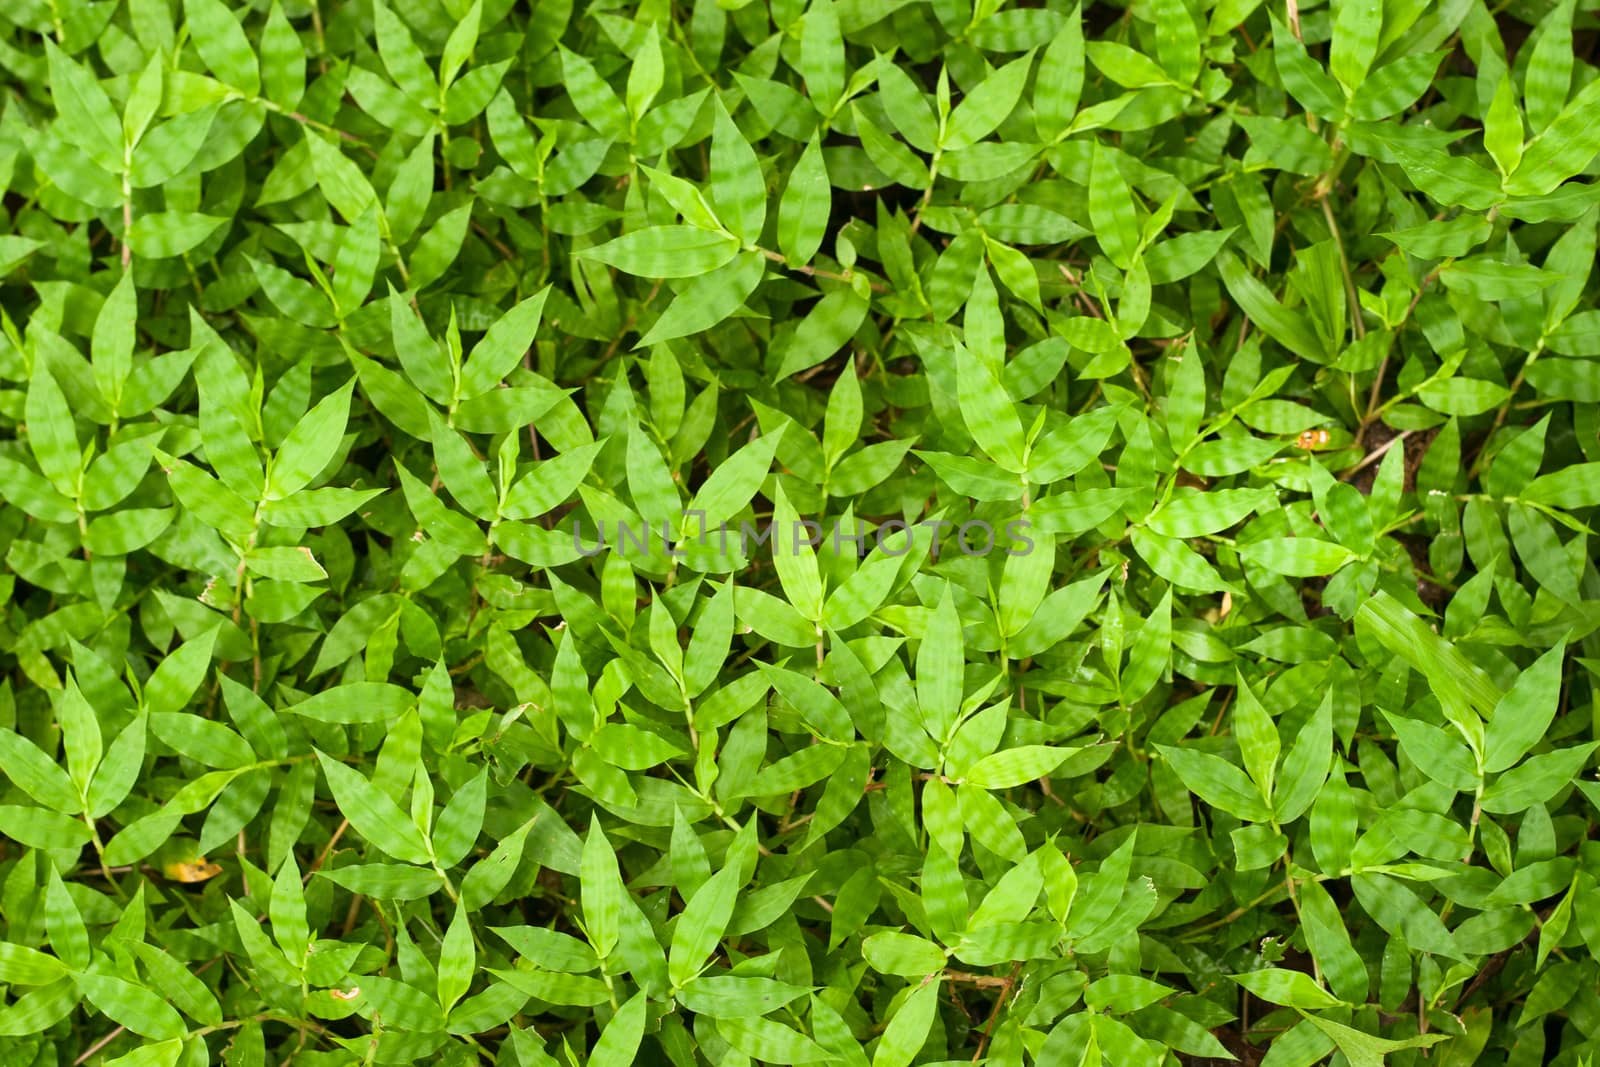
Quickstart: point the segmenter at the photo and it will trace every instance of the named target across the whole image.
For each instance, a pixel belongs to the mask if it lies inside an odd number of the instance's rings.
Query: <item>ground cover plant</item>
[[[1600,495],[1596,6],[1571,0],[1141,0],[1134,4],[952,0],[697,0],[575,5],[569,0],[6,0],[0,24],[0,1061],[8,1066],[553,1065],[941,1064],[1590,1065],[1600,1041],[1600,782],[1596,778],[1600,587],[1590,539]]]

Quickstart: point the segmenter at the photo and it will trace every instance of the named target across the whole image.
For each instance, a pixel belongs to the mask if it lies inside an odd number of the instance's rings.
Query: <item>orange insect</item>
[[[1297,437],[1295,443],[1298,448],[1305,450],[1312,450],[1324,447],[1328,444],[1331,438],[1329,431],[1325,429],[1311,429],[1301,432]]]

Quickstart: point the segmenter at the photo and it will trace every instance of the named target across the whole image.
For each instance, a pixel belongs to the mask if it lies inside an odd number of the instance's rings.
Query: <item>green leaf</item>
[[[941,147],[947,151],[968,148],[983,140],[1007,118],[1018,103],[1033,65],[1033,56],[1030,52],[993,72],[962,98],[959,105],[953,110],[945,127]]]
[[[508,836],[500,840],[490,854],[474,864],[461,883],[461,899],[468,908],[478,908],[490,902],[506,888],[520,863],[529,833],[533,826],[532,819]]]
[[[1096,237],[1107,256],[1118,266],[1125,269],[1131,266],[1139,241],[1138,217],[1131,191],[1117,168],[1115,159],[1110,150],[1096,146],[1089,181],[1089,212]]]
[[[1263,797],[1271,797],[1273,793],[1277,762],[1280,752],[1280,743],[1277,728],[1241,674],[1236,681],[1236,699],[1232,715],[1232,727],[1243,757],[1246,770],[1259,789]]]
[[[1034,107],[1035,125],[1042,140],[1057,141],[1065,134],[1076,114],[1084,77],[1085,58],[1081,3],[1073,9],[1044,52],[1035,81]]]
[[[1384,1039],[1370,1035],[1321,1016],[1309,1016],[1308,1021],[1333,1039],[1353,1067],[1381,1067],[1388,1053],[1406,1048],[1427,1047],[1449,1039],[1449,1034],[1422,1034],[1399,1040]]]
[[[262,32],[260,52],[263,86],[267,98],[280,107],[291,110],[298,106],[305,92],[305,69],[306,51],[298,35],[288,21],[278,0],[274,0],[267,22]]]
[[[473,0],[446,39],[440,60],[438,84],[442,87],[448,86],[455,81],[458,73],[477,46],[481,25],[482,5],[480,0]]]
[[[942,971],[946,961],[945,951],[936,944],[924,938],[893,931],[883,931],[869,936],[862,941],[862,954],[872,968],[884,974],[924,977]]]
[[[175,1038],[142,1047],[108,1062],[108,1067],[175,1067],[185,1047],[181,1039]]]
[[[1340,1001],[1322,988],[1308,975],[1299,971],[1276,968],[1267,969],[1229,976],[1232,980],[1267,1002],[1303,1009],[1321,1009],[1337,1007]]]
[[[79,480],[83,465],[83,457],[75,429],[73,415],[65,396],[52,373],[45,371],[32,377],[27,391],[25,411],[28,428],[28,441],[41,470],[61,495],[75,499],[79,492]]]
[[[269,901],[269,912],[274,938],[289,960],[297,964],[305,959],[310,943],[307,909],[300,871],[291,854],[279,869],[272,888]]]
[[[586,1061],[596,1067],[624,1067],[635,1062],[635,1057],[643,1038],[647,1014],[646,994],[639,992],[623,1004],[605,1027]]]
[[[1328,121],[1337,122],[1343,118],[1347,93],[1341,85],[1333,80],[1309,54],[1298,36],[1273,16],[1272,48],[1276,69],[1286,89],[1309,112]],[[1352,11],[1347,8],[1340,12],[1345,19],[1365,17],[1368,11],[1358,6]],[[1351,43],[1347,32],[1346,45]]]
[[[1333,756],[1333,694],[1330,689],[1309,722],[1302,726],[1284,759],[1273,794],[1275,817],[1279,823],[1287,823],[1299,817],[1321,796]]]
[[[62,129],[68,140],[107,170],[115,172],[120,171],[123,158],[123,135],[122,126],[104,90],[96,78],[64,53],[53,40],[47,40],[45,49],[48,61],[49,80]]]
[[[1400,603],[1387,595],[1381,593],[1364,603],[1357,615],[1357,627],[1368,629],[1385,647],[1425,675],[1449,710],[1463,711],[1470,706],[1490,716],[1502,695],[1485,674],[1453,646],[1440,638]]]
[[[127,242],[137,256],[149,258],[166,258],[184,255],[208,240],[222,227],[228,224],[228,218],[190,212],[164,212],[140,216],[128,231]]]
[[[779,246],[790,265],[809,263],[821,247],[831,207],[831,191],[828,172],[819,140],[814,136],[789,173],[779,207],[777,235]]]
[[[1379,235],[1392,241],[1411,255],[1426,259],[1463,256],[1487,239],[1492,231],[1492,225],[1479,216],[1463,215],[1450,220],[1430,221],[1417,226],[1383,233]]]
[[[664,84],[664,65],[658,26],[652,24],[647,31],[643,42],[635,55],[633,65],[628,77],[626,102],[629,115],[636,122],[645,114]]]
[[[37,802],[54,811],[67,815],[77,814],[82,809],[82,801],[77,787],[67,773],[34,745],[15,732],[0,730],[0,771]]]
[[[809,368],[834,355],[858,330],[866,317],[870,303],[852,289],[839,289],[828,293],[811,308],[790,339],[777,374],[779,380]]]
[[[1506,75],[1501,78],[1492,101],[1484,117],[1484,144],[1504,176],[1517,170],[1523,151],[1525,134],[1522,113],[1518,108],[1510,77]]]
[[[1349,549],[1336,543],[1305,537],[1271,538],[1241,547],[1240,553],[1243,558],[1273,573],[1297,577],[1307,577],[1332,574],[1351,560],[1354,555]]]
[[[780,484],[777,489],[773,507],[773,563],[787,598],[803,618],[814,621],[820,620],[822,608],[822,583],[816,554],[806,529],[802,527],[800,519]]]
[[[833,0],[813,0],[801,22],[799,70],[804,77],[808,94],[823,115],[831,115],[844,88],[845,72],[845,57],[840,25]]]
[[[964,775],[966,781],[986,789],[1009,789],[1048,775],[1062,763],[1076,753],[1078,749],[1036,745],[1006,749],[983,757],[970,767]]]
[[[101,818],[108,814],[126,799],[142,770],[146,751],[146,736],[147,716],[139,715],[123,728],[112,742],[96,769],[87,791],[86,809],[92,818]]]
[[[624,889],[616,857],[598,821],[593,820],[583,845],[580,869],[584,931],[595,951],[603,959],[611,955],[619,939]]]
[[[1189,8],[1182,0],[1156,0],[1151,9],[1156,25],[1156,45],[1157,55],[1163,67],[1176,83],[1184,85],[1192,84],[1198,76],[1201,62],[1199,33]]]
[[[51,867],[44,902],[44,921],[52,949],[63,964],[75,972],[81,972],[89,966],[91,959],[89,935],[79,908],[68,891],[58,872]]]
[[[95,774],[104,753],[102,733],[98,716],[82,692],[76,678],[69,678],[65,687],[56,693],[53,704],[56,719],[59,725],[66,754],[67,771],[81,795]],[[161,678],[153,677],[150,684],[156,683]]]
[[[242,738],[224,725],[192,715],[167,712],[151,712],[148,716],[149,730],[166,745],[206,766],[222,769],[234,769],[254,762],[255,754]]]
[[[1220,757],[1203,752],[1166,746],[1158,746],[1158,751],[1171,764],[1185,786],[1204,801],[1242,820],[1263,822],[1271,819],[1271,812],[1253,784],[1239,769]]]
[[[322,870],[317,872],[317,876],[333,882],[349,891],[382,899],[409,900],[427,897],[443,887],[442,877],[434,870],[395,864],[373,863],[369,864],[354,864],[330,871]]]
[[[1573,68],[1572,22],[1575,5],[1569,0],[1560,0],[1539,23],[1537,36],[1524,71],[1523,94],[1529,123],[1536,134],[1548,127],[1560,114],[1569,92]]]
[[[674,298],[672,303],[637,343],[635,347],[645,347],[707,331],[735,315],[760,284],[765,274],[766,260],[759,252],[745,251],[719,267],[690,281]]]
[[[909,1067],[927,1039],[937,1013],[940,981],[936,979],[919,985],[903,1003],[891,1018],[873,1056],[872,1067]]]
[[[0,978],[9,984],[21,986],[42,986],[51,984],[67,974],[67,969],[59,960],[38,950],[11,943],[0,943]]]
[[[736,1050],[747,1056],[771,1063],[795,1064],[825,1062],[831,1057],[828,1051],[803,1034],[782,1023],[757,1016],[744,1018],[717,1020],[717,1033]]]
[[[86,972],[75,976],[79,988],[88,1002],[112,1020],[136,1034],[155,1040],[168,1040],[185,1036],[188,1030],[178,1013],[161,997],[152,991],[113,975]]]
[[[225,83],[247,96],[255,96],[261,90],[261,80],[256,56],[239,22],[220,0],[184,0],[184,10],[190,37],[208,67]]]
[[[586,251],[584,255],[630,274],[663,279],[693,277],[710,273],[733,259],[740,249],[739,240],[731,235],[679,225],[663,225],[636,230],[598,247]]]
[[[410,863],[427,864],[431,859],[428,844],[414,823],[403,814],[393,801],[358,772],[317,750],[317,757],[338,808],[354,828],[378,848],[397,859]]]
[[[1571,784],[1597,747],[1597,743],[1590,742],[1527,758],[1518,766],[1500,776],[1483,792],[1482,803],[1484,810],[1494,813],[1520,812],[1547,801],[1562,789]]]
[[[441,945],[438,969],[438,1001],[446,1016],[472,985],[476,956],[471,928],[468,921],[468,913],[464,905],[458,902],[456,912],[447,929]]]
[[[349,416],[350,400],[356,382],[352,378],[344,386],[321,401],[296,424],[279,448],[270,465],[267,480],[266,499],[277,500],[291,496],[304,488],[324,470],[335,455],[342,440]]]
[[[716,111],[716,123],[710,155],[710,177],[711,195],[719,217],[732,233],[748,246],[759,240],[766,215],[766,188],[760,165],[752,149],[719,101]]]
[[[521,363],[537,332],[550,291],[547,286],[534,295],[518,303],[509,311],[497,319],[474,348],[461,369],[458,396],[462,398],[476,397],[494,388]]]
[[[1556,713],[1561,687],[1561,670],[1565,650],[1558,644],[1540,656],[1517,680],[1498,702],[1485,732],[1484,768],[1491,772],[1503,771],[1516,764],[1546,733]]]
[[[939,742],[949,738],[959,715],[963,692],[964,635],[960,617],[956,610],[950,588],[947,584],[925,630],[916,658],[916,694],[923,724],[930,736]]]
[[[378,199],[370,181],[355,163],[343,154],[336,145],[318,135],[308,135],[306,139],[316,180],[329,203],[350,223],[356,222]],[[220,8],[219,0],[204,0],[216,4]]]
[[[1216,260],[1222,279],[1228,290],[1254,324],[1270,337],[1298,356],[1318,362],[1325,357],[1324,346],[1304,316],[1282,304],[1230,254],[1222,253]]]
[[[1517,168],[1504,182],[1505,191],[1515,196],[1537,196],[1546,194],[1587,166],[1600,151],[1600,129],[1587,119],[1600,104],[1600,85],[1592,82],[1572,98],[1553,121],[1529,143]]]
[[[1333,37],[1329,52],[1329,70],[1348,93],[1356,92],[1368,74],[1378,50],[1384,13],[1383,4],[1377,0],[1343,0],[1334,5]]]
[[[973,437],[990,457],[1004,469],[1021,474],[1025,470],[1023,429],[1010,398],[998,379],[981,360],[968,357],[958,359],[958,385],[962,417]]]
[[[457,790],[438,817],[432,836],[433,851],[440,866],[448,868],[458,865],[472,849],[482,829],[487,799],[488,778],[486,772],[481,772]]]
[[[12,0],[0,46],[11,102],[0,128],[0,590],[1,1061],[260,1067],[289,1061],[559,1064],[1159,1064],[1227,1059],[1230,1027],[1267,1067],[1415,1062],[1431,1040],[1448,1067],[1582,1060],[1600,902],[1589,855],[1596,817],[1594,514],[1600,504],[1600,320],[1592,269],[1600,221],[1591,12],[1575,3],[1156,1],[1110,8],[972,0],[709,0],[631,8],[450,0],[356,4]],[[1233,993],[1168,976],[1223,965]]]
[[[674,986],[682,987],[699,973],[723,936],[732,917],[745,876],[741,864],[734,862],[730,853],[730,860],[695,892],[675,922],[668,962],[668,972]],[[754,850],[754,823],[741,833],[734,846],[748,853]]]

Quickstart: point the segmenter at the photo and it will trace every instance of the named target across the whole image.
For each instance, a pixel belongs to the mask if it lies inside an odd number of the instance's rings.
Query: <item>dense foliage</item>
[[[1268,1067],[1591,1063],[1600,1044],[1599,781],[1600,588],[1588,526],[1600,506],[1600,310],[1595,309],[1600,87],[1593,2],[1173,0],[1020,6],[997,0],[704,0],[575,6],[568,0],[6,0],[0,11],[0,551],[0,1063],[12,1065],[716,1065],[1152,1067],[1234,1059]]]

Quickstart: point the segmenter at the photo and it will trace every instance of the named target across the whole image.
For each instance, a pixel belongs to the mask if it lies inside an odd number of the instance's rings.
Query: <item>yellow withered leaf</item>
[[[203,858],[169,863],[162,868],[163,875],[169,880],[184,883],[196,883],[206,881],[222,873],[222,867]]]

